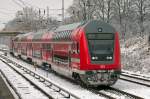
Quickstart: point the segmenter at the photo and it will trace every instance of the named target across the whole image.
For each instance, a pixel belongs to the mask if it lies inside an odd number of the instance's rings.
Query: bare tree
[[[110,23],[112,16],[112,2],[114,1],[110,0],[106,0],[106,12],[105,10],[106,14],[106,18],[107,18],[106,22],[109,23]]]
[[[135,0],[135,6],[137,10],[136,11],[137,16],[137,20],[140,30],[141,31],[139,31],[141,36],[143,36],[143,34],[145,31],[144,24],[147,19],[146,20],[146,16],[147,16],[149,12],[149,8],[150,4],[149,0]]]
[[[93,2],[96,7],[95,8],[95,12],[99,20],[100,19],[104,21],[105,21],[105,10],[104,12],[105,6],[105,1],[103,0],[93,0]]]
[[[52,28],[56,26],[58,26],[58,21],[56,21],[56,20],[49,17],[49,18],[44,17],[44,14],[43,16],[41,10],[38,11],[33,9],[33,8],[26,7],[25,9],[24,7],[24,9],[17,12],[16,14],[16,18],[11,21],[7,23],[4,29],[5,30],[17,31],[26,32],[33,31],[37,31],[41,29],[47,29]]]

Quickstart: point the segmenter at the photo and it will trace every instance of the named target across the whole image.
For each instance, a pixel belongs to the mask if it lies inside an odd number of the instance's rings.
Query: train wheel
[[[49,71],[52,72],[53,71],[51,67],[51,64],[47,64],[49,65]]]
[[[110,82],[108,85],[109,86],[110,86],[114,85],[117,81],[117,79],[115,79],[115,80]]]
[[[86,85],[81,79],[80,75],[76,73],[73,73],[72,77],[73,77],[76,82],[83,87],[87,87],[87,83]]]
[[[21,59],[22,59],[21,55],[18,55],[18,58]]]
[[[27,58],[27,62],[30,64],[32,64],[33,63],[31,58]]]
[[[12,52],[10,52],[10,55],[14,57],[14,53]]]
[[[43,69],[47,71],[51,71],[51,65],[47,63],[42,63],[42,69]]]

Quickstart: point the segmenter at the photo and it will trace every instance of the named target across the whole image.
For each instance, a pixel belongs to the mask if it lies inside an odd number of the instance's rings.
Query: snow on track
[[[67,99],[65,98],[72,99],[81,99],[79,98],[73,94],[69,92],[65,92],[62,88],[59,87],[59,85],[57,85],[48,81],[47,79],[41,76],[36,73],[35,73],[32,71],[24,67],[24,68],[20,65],[10,60],[7,60],[7,61],[4,59],[3,61],[16,71],[18,73],[21,75],[25,78],[37,88],[41,91],[47,96],[51,99],[51,98],[54,99]],[[43,82],[43,81],[49,83],[48,85],[44,83]],[[52,86],[48,86],[51,84],[52,84]],[[66,93],[62,93],[62,91],[64,92]],[[70,95],[68,98],[68,94]],[[6,57],[2,57],[4,58]],[[32,73],[32,77],[31,75]]]
[[[10,56],[9,57],[10,59],[30,69],[31,70],[35,71],[37,73],[46,77],[53,82],[57,83],[56,84],[60,85],[64,88],[77,95],[80,95],[81,99],[101,99],[103,98],[99,96],[87,90],[86,90],[79,85],[76,84],[66,80],[67,79],[64,79],[58,76],[53,73],[49,72],[46,72],[46,71],[39,68],[38,68],[35,70],[34,66],[30,65],[27,63],[19,60]],[[150,88],[148,87],[143,86],[138,84],[133,83],[121,80],[117,80],[119,81],[112,87],[117,88],[126,92],[142,97],[146,99],[149,99],[150,96],[149,92],[150,94]]]
[[[150,97],[150,88],[148,87],[147,87],[137,84],[122,80],[118,80],[118,82],[114,85],[113,86],[113,87],[124,91],[130,93],[144,98],[145,99],[149,99]]]
[[[26,80],[21,76],[9,67],[4,63],[1,61],[0,62],[0,68],[3,72],[7,78],[16,90],[18,94],[19,94],[22,99],[48,99],[45,95],[35,88]]]
[[[10,59],[29,69],[30,70],[34,71],[40,75],[45,76],[45,78],[49,79],[49,80],[57,85],[61,86],[61,87],[70,92],[73,93],[78,96],[82,99],[106,99],[102,97],[83,88],[79,85],[77,85],[74,83],[72,83],[52,73],[48,72],[47,72],[44,70],[37,68],[36,69],[31,65],[28,64],[24,62],[11,57],[9,57]]]
[[[123,70],[122,73],[123,74],[130,75],[128,76],[133,76],[144,79],[150,80],[150,75],[146,74],[142,74],[137,72],[138,73],[136,73],[132,71]]]

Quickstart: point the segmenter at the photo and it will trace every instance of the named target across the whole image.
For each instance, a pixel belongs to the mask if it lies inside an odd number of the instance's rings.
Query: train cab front
[[[81,65],[80,69],[83,71],[85,71],[84,73],[80,75],[81,80],[88,85],[95,85],[113,85],[117,80],[118,79],[121,72],[120,52],[119,39],[119,38],[118,34],[113,27],[108,24],[104,23],[100,21],[91,21],[93,22],[88,22],[90,23],[86,25],[83,31],[84,31],[83,35],[80,42],[83,44],[81,45],[80,43],[80,51],[81,49],[80,55]]]

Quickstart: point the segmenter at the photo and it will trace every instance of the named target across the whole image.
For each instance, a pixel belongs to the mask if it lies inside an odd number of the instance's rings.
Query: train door
[[[68,55],[68,68],[72,69],[71,68],[71,55],[72,49],[71,48],[71,44],[70,43],[69,48],[68,52],[69,50]]]
[[[18,54],[21,54],[21,43],[18,43],[17,50],[18,48]]]
[[[32,43],[29,43],[28,48],[28,53],[29,57],[32,57]]]
[[[53,60],[54,56],[53,45],[51,42],[51,62],[54,62],[54,58]]]
[[[47,61],[51,60],[51,44],[49,43],[45,43],[43,44],[42,45],[42,58]]]

